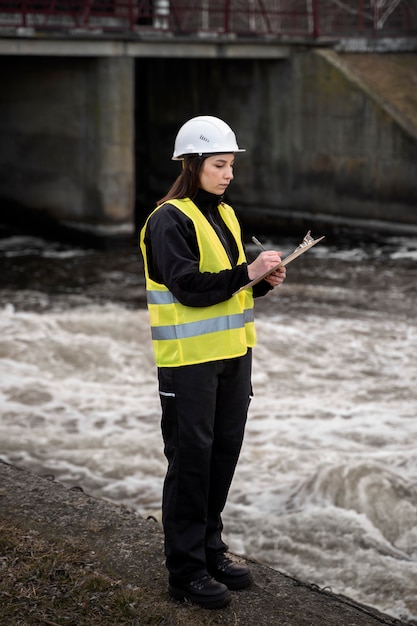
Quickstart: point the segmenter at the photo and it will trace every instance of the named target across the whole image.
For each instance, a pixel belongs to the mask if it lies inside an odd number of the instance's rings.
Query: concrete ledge
[[[159,615],[166,615],[166,619],[157,622],[171,625],[192,626],[196,624],[219,624],[249,626],[374,626],[382,624],[398,626],[401,622],[342,596],[338,596],[280,573],[248,558],[256,582],[249,590],[233,593],[233,603],[222,610],[209,611],[176,603],[169,599],[166,589],[167,576],[164,564],[162,528],[155,521],[144,519],[127,509],[87,495],[79,488],[69,489],[51,478],[41,477],[0,461],[0,525],[13,524],[16,528],[36,533],[47,541],[56,544],[65,540],[91,552],[95,561],[95,567],[104,575],[116,577],[121,584],[138,586],[153,603],[158,602]],[[143,606],[145,620],[131,623],[158,623],[148,621],[146,599]]]
[[[7,35],[0,32],[0,55],[25,56],[104,57],[212,58],[275,59],[287,59],[290,55],[290,46],[274,41],[250,39],[232,39],[225,37],[212,38],[195,36],[183,37],[173,37],[168,35],[150,38],[121,37],[89,34],[83,35],[44,34],[40,36],[33,34],[22,36]]]

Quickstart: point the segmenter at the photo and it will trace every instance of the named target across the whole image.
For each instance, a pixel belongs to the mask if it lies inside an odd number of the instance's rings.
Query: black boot
[[[224,553],[221,553],[207,560],[207,566],[208,572],[219,582],[225,584],[230,590],[236,590],[246,588],[253,582],[252,576],[248,567],[234,561]]]
[[[168,590],[171,597],[176,600],[181,601],[188,601],[193,604],[208,609],[222,608],[231,602],[231,595],[227,587],[223,584],[215,580],[207,574],[195,579],[185,582],[170,576]]]

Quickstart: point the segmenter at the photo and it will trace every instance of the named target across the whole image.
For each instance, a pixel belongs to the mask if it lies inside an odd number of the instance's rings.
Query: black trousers
[[[173,368],[159,368],[158,373],[162,413],[162,429],[165,456],[169,462],[163,490],[162,517],[165,536],[166,565],[172,576],[186,580],[207,573],[206,562],[212,555],[228,550],[221,537],[223,526],[221,516],[228,494],[242,445],[249,404],[252,393],[251,380],[252,353],[250,349],[245,356],[219,361]]]

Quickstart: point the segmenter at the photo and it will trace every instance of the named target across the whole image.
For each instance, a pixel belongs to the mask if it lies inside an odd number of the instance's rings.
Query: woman
[[[163,490],[162,517],[165,536],[166,563],[169,574],[169,593],[174,599],[185,600],[206,608],[216,608],[227,605],[231,599],[230,590],[248,587],[252,580],[249,569],[226,554],[228,548],[220,536],[223,528],[221,517],[240,452],[251,394],[251,350],[256,341],[253,317],[253,297],[262,296],[285,279],[285,268],[280,268],[252,288],[235,293],[239,288],[276,266],[281,261],[281,252],[264,251],[249,265],[246,260],[239,224],[232,208],[223,202],[223,196],[233,178],[234,154],[245,151],[238,147],[234,133],[225,122],[213,116],[198,116],[182,125],[176,137],[173,159],[183,161],[182,172],[146,222],[141,232],[141,249],[143,254],[153,347],[157,365],[162,414],[162,431],[168,467]]]

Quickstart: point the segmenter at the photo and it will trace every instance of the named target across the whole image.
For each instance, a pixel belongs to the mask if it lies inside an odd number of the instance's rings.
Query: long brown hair
[[[181,173],[175,181],[165,196],[157,202],[157,206],[172,199],[180,199],[188,197],[193,199],[196,195],[200,185],[200,172],[205,158],[197,155],[191,155],[184,158],[183,169]]]

